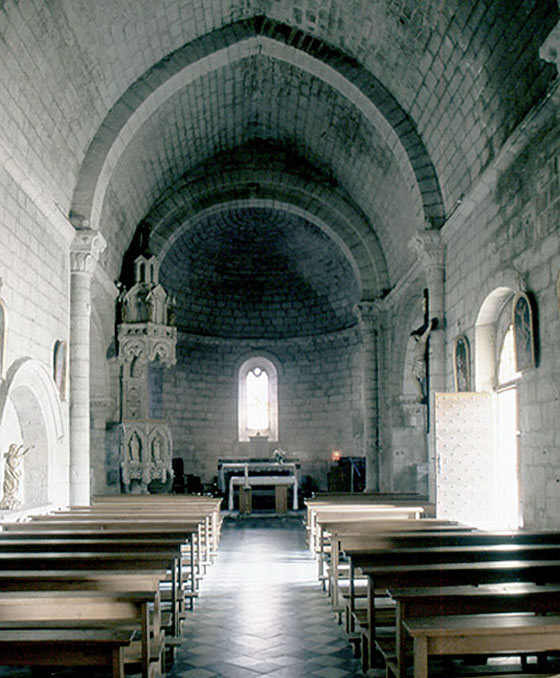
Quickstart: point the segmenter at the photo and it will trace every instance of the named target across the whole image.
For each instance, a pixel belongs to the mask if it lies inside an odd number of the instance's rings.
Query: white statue
[[[20,483],[23,471],[22,466],[23,457],[28,453],[31,448],[24,448],[24,446],[13,443],[9,447],[8,451],[4,455],[6,462],[4,467],[3,496],[0,505],[0,509],[5,509],[12,510],[20,508],[22,504],[21,500],[18,495]]]

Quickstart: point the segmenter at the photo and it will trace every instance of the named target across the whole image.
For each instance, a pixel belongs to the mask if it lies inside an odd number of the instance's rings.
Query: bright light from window
[[[496,500],[497,518],[499,525],[502,529],[516,529],[520,526],[519,503],[517,436],[517,399],[515,387],[504,390],[497,393],[498,423],[498,437],[496,488],[497,492]]]
[[[498,380],[498,384],[507,384],[521,377],[520,373],[516,371],[515,366],[514,338],[513,329],[513,325],[510,326],[504,338],[499,359]]]
[[[266,372],[258,367],[256,367],[247,374],[247,428],[258,431],[268,430],[269,426],[268,401],[268,376]]]
[[[520,526],[517,433],[518,423],[517,400],[516,390],[514,386],[497,391],[497,435],[496,506],[498,527],[505,529],[516,529]],[[515,357],[513,327],[511,324],[503,340],[499,359],[498,378],[498,384],[509,384],[520,378],[521,374],[515,370]]]

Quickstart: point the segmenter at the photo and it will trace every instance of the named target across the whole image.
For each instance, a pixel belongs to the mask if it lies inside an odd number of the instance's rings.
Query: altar
[[[275,487],[275,493],[279,487],[291,487],[293,495],[292,506],[293,510],[298,510],[299,506],[298,497],[300,464],[298,459],[282,460],[277,460],[269,458],[223,458],[218,460],[218,482],[220,491],[228,494],[228,510],[234,510],[234,497],[235,487],[248,488],[259,486]]]

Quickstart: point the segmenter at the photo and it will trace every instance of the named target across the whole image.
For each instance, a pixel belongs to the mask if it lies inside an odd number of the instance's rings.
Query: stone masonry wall
[[[322,338],[270,342],[256,346],[254,342],[198,339],[188,335],[180,335],[177,348],[178,362],[176,368],[163,371],[163,391],[164,415],[171,425],[174,443],[174,456],[184,458],[185,472],[201,475],[204,482],[210,482],[217,473],[218,457],[237,456],[250,456],[250,443],[239,443],[237,439],[237,368],[250,351],[262,350],[275,356],[280,366],[278,380],[279,441],[269,443],[270,454],[278,447],[302,460],[301,476],[310,476],[315,487],[326,490],[331,451],[340,449],[346,455],[360,455],[362,416],[359,399],[355,397],[354,377],[361,383],[361,377],[353,375],[352,367],[358,342],[357,331],[352,330]]]
[[[6,309],[6,331],[4,369],[0,376],[3,392],[0,396],[0,454],[4,454],[11,443],[25,442],[34,446],[24,463],[25,491],[24,504],[43,504],[49,495],[62,502],[68,493],[67,461],[68,457],[68,394],[62,401],[53,381],[53,350],[57,341],[69,342],[69,283],[68,250],[73,230],[61,223],[53,224],[37,207],[33,199],[4,168],[0,167],[0,277],[2,281],[0,296]],[[25,386],[14,393],[9,390],[13,379],[29,364],[36,366],[29,372]],[[61,422],[56,441],[52,436],[49,442],[51,448],[47,449],[46,430],[56,419]],[[35,370],[40,368],[50,381],[48,403],[43,383]],[[39,410],[38,393],[43,393],[41,405],[45,413],[57,412],[48,423]],[[54,481],[48,489],[47,472]],[[3,462],[0,466],[0,485],[3,474]]]
[[[5,365],[9,367],[15,360],[24,356],[33,357],[50,366],[52,362],[52,351],[55,340],[68,340],[68,322],[69,304],[68,243],[62,235],[56,231],[36,208],[30,198],[15,182],[9,174],[0,167],[0,273],[3,283],[0,295],[6,303],[8,319],[8,336]]]
[[[558,348],[560,318],[556,288],[560,267],[560,128],[553,114],[544,123],[528,145],[486,178],[474,200],[470,200],[458,210],[443,232],[447,242],[447,280],[446,291],[448,388],[452,390],[453,379],[451,358],[453,337],[464,332],[470,341],[472,353],[476,356],[475,323],[483,302],[496,288],[525,289],[532,293],[536,302],[538,327],[537,367],[524,372],[518,383],[521,495],[524,523],[528,527],[558,527],[560,523],[560,354]]]

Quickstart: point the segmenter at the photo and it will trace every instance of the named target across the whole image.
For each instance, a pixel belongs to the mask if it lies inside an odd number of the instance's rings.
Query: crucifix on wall
[[[414,339],[415,343],[412,366],[412,372],[418,391],[418,402],[429,406],[429,337],[430,333],[437,325],[437,318],[429,318],[429,290],[424,288],[423,297],[423,322],[421,326],[411,332],[410,336]]]

